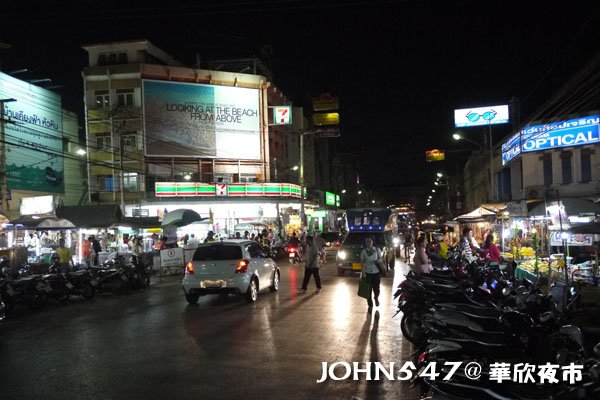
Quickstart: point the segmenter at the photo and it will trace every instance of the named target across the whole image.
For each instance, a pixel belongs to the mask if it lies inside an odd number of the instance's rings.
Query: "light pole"
[[[494,191],[493,168],[493,150],[492,137],[491,124],[489,124],[489,154],[490,183],[490,191],[489,198],[492,202],[495,198]],[[475,144],[481,149],[484,147],[479,143],[463,136],[455,132],[452,136],[455,140],[465,140]]]

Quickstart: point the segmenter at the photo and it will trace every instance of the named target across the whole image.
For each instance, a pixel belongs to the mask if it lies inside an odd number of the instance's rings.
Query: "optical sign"
[[[499,105],[495,106],[462,109],[454,110],[455,120],[455,127],[465,127],[480,126],[509,123],[509,114],[508,105]]]
[[[276,106],[272,109],[274,110],[273,116],[273,120],[275,125],[287,125],[292,124],[292,111],[291,106]]]

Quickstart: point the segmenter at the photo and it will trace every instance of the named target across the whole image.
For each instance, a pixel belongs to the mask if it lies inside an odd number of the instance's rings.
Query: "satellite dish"
[[[273,55],[274,51],[274,50],[273,46],[272,46],[268,44],[262,46],[261,51],[262,56],[269,58]]]

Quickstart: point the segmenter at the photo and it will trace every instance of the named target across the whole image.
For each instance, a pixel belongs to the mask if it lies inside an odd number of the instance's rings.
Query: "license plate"
[[[352,265],[352,269],[355,270],[362,270],[363,266],[363,264],[361,263],[353,263]]]
[[[125,282],[129,280],[128,279],[126,275],[121,275],[121,279]]]
[[[70,282],[66,282],[65,285],[68,289],[73,289],[74,287]]]
[[[97,281],[93,279],[91,281],[90,279],[90,283],[92,286],[96,286],[97,285]]]
[[[206,280],[201,282],[201,287],[206,288],[221,288],[226,286],[225,282],[221,280]]]
[[[295,256],[295,253],[291,252],[293,253],[289,253],[289,257],[291,258]]]

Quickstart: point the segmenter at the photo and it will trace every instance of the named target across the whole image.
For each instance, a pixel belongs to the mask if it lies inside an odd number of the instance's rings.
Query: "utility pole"
[[[8,102],[13,102],[17,100],[13,98],[8,99],[1,99],[0,103],[0,167],[2,168],[1,175],[1,199],[6,201],[6,207],[4,201],[0,201],[0,206],[3,211],[8,211],[8,203],[7,176],[6,154],[5,133],[5,123],[10,121],[4,119],[5,112],[5,108],[4,104]]]
[[[493,161],[493,153],[492,132],[492,127],[491,123],[488,124],[489,128],[489,153],[490,165],[489,163],[490,171],[490,195],[489,197],[491,201],[495,200],[494,180]]]

